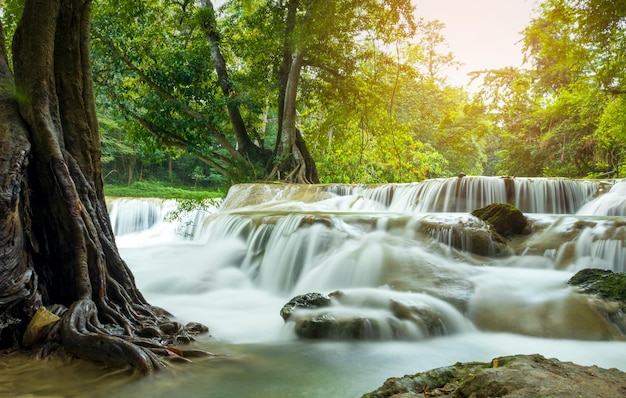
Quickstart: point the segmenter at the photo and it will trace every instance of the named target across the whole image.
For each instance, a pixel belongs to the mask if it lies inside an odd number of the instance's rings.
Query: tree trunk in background
[[[296,119],[297,92],[304,56],[302,49],[294,43],[293,36],[297,23],[296,18],[299,0],[288,0],[287,9],[285,35],[283,50],[283,59],[278,76],[279,82],[278,107],[278,134],[275,151],[275,167],[271,175],[280,179],[298,183],[320,183],[315,163],[307,148],[306,143],[296,125]],[[308,19],[309,9],[304,22]]]
[[[319,183],[316,166],[309,152],[305,142],[299,130],[296,125],[297,121],[297,94],[303,60],[303,55],[298,48],[294,53],[285,87],[283,96],[284,100],[282,108],[282,121],[281,126],[280,139],[277,143],[276,157],[278,162],[277,171],[282,173],[279,178],[289,181],[300,183]]]
[[[148,304],[136,287],[132,274],[118,253],[105,203],[101,171],[101,148],[95,109],[89,55],[89,39],[91,0],[26,0],[22,17],[13,40],[14,73],[19,112],[11,95],[6,89],[12,80],[5,52],[2,48],[0,64],[3,90],[0,97],[0,183],[0,249],[0,345],[18,346],[29,320],[42,304],[61,318],[42,335],[33,337],[34,347],[43,355],[59,347],[76,356],[118,367],[130,366],[143,372],[149,372],[164,366],[157,354],[172,354],[165,347],[180,340],[189,341],[190,335],[206,329],[197,324],[186,328],[170,322],[165,311]],[[159,336],[158,340],[147,339],[142,336]]]
[[[202,0],[202,5],[208,14],[203,21],[203,29],[207,37],[211,52],[211,56],[218,79],[218,84],[223,94],[227,99],[226,105],[231,123],[234,131],[238,146],[238,151],[246,158],[254,162],[259,163],[266,168],[271,156],[269,152],[254,144],[249,135],[238,105],[231,100],[235,94],[226,66],[226,62],[222,54],[220,47],[220,41],[215,18],[215,11],[211,0]]]

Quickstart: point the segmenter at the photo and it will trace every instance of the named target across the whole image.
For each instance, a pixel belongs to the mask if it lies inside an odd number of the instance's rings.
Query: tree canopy
[[[626,90],[626,60],[624,53],[626,46],[626,2],[597,0],[548,0],[541,3],[534,18],[524,31],[525,52],[530,68],[484,72],[484,98],[489,103],[504,144],[497,172],[507,174],[582,177],[623,177],[626,173],[623,107]]]

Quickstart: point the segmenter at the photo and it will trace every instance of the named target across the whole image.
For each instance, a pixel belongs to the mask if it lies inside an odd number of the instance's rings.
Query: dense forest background
[[[127,184],[150,179],[195,186],[222,186],[240,182],[278,179],[297,182],[385,183],[415,181],[464,173],[474,175],[556,176],[577,178],[624,177],[626,173],[626,0],[548,0],[537,3],[535,15],[523,32],[525,67],[473,72],[473,90],[448,84],[443,71],[456,65],[454,55],[446,51],[441,22],[421,19],[408,0],[310,0],[230,0],[217,10],[209,0],[109,0],[95,2],[92,26],[92,62],[102,140],[105,183]],[[19,14],[19,1],[6,1],[4,20],[9,30]]]

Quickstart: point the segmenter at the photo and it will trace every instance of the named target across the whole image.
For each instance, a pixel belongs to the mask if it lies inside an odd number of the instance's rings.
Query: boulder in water
[[[609,270],[593,269],[584,269],[576,273],[567,283],[578,288],[580,293],[595,295],[594,299],[589,301],[591,306],[617,327],[623,336],[626,336],[626,273],[616,273]]]
[[[510,255],[512,252],[501,235],[496,232],[481,225],[473,225],[464,223],[460,223],[452,225],[443,225],[440,223],[424,220],[420,224],[420,231],[432,237],[440,242],[456,249],[482,256],[488,256],[501,257]]]
[[[283,307],[281,315],[285,321],[293,322],[296,335],[301,338],[308,339],[352,340],[413,340],[453,333],[460,327],[448,312],[456,312],[451,306],[433,298],[429,299],[440,306],[417,302],[410,303],[410,293],[390,293],[400,298],[387,297],[383,298],[374,296],[367,298],[358,292],[335,291],[327,297],[315,292],[296,297]],[[419,298],[425,296],[417,294]]]
[[[329,312],[322,312],[324,313],[313,314],[309,317],[298,318],[295,323],[295,331],[298,337],[308,339],[358,340],[363,339],[380,339],[382,333],[380,325],[376,320],[370,319],[362,316],[346,317],[339,317]]]
[[[471,212],[472,215],[486,222],[498,233],[504,237],[506,237],[517,234],[528,233],[528,220],[522,212],[514,206],[506,203],[494,203],[485,207],[477,209]]]
[[[281,317],[286,321],[288,320],[296,309],[314,309],[326,307],[331,304],[331,299],[328,297],[319,293],[309,293],[300,295],[293,298],[286,304],[283,307],[280,312]]]
[[[518,355],[495,358],[489,363],[472,362],[468,363],[461,363],[424,372],[397,378],[390,378],[378,389],[362,396],[363,398],[404,397],[431,397],[442,396],[465,397],[533,397],[537,396],[548,397],[617,397],[626,395],[626,373],[616,369],[605,369],[594,366],[583,366],[568,362],[562,362],[556,359],[547,359],[540,355]]]
[[[605,300],[615,301],[619,301],[626,304],[626,273],[616,273],[609,270],[590,268],[592,269],[584,269],[576,273],[568,282],[568,284],[579,287],[582,293],[594,294]]]

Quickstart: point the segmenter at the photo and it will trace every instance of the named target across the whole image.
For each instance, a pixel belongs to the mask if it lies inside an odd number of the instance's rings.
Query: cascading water
[[[626,345],[621,331],[594,308],[588,299],[566,283],[577,270],[593,267],[626,272],[625,181],[586,181],[468,176],[409,184],[370,186],[331,185],[301,186],[273,184],[240,185],[232,188],[220,208],[195,214],[193,232],[180,234],[181,229],[160,218],[140,233],[135,220],[132,232],[116,227],[118,245],[147,300],[172,312],[183,322],[198,321],[208,325],[221,350],[233,351],[264,368],[264,372],[247,367],[239,383],[222,372],[219,377],[199,376],[194,382],[224,392],[215,396],[357,396],[380,385],[386,378],[468,360],[489,360],[492,356],[521,353],[537,353],[579,363],[626,369]],[[494,241],[486,224],[469,214],[473,209],[497,202],[510,203],[520,208],[532,223],[532,233],[508,238],[505,243]],[[278,313],[293,296],[315,292],[331,296],[331,306],[295,310],[286,323]],[[111,215],[116,226],[135,218],[129,204],[118,199],[111,202]],[[327,340],[298,339],[305,331]],[[333,331],[321,337],[311,325]],[[190,388],[186,396],[203,396]],[[357,336],[361,341],[347,341]]]

